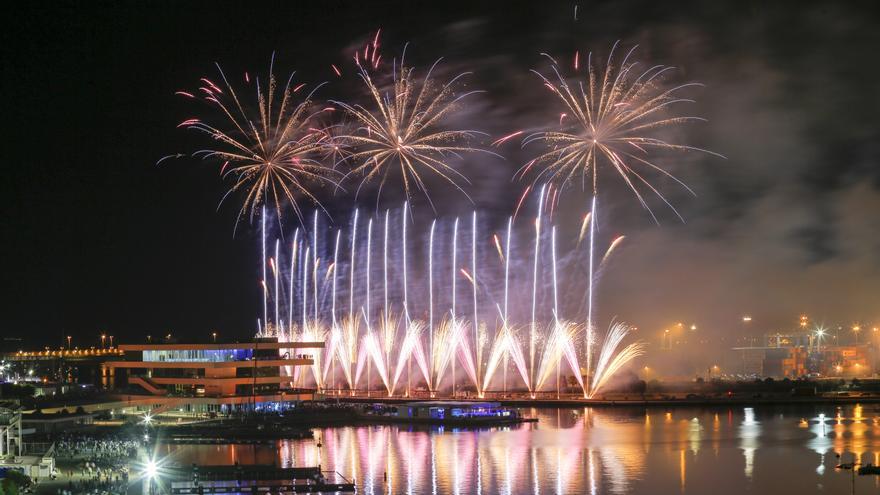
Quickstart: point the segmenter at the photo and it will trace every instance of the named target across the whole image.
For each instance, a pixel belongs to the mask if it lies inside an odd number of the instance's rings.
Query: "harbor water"
[[[464,429],[391,425],[314,428],[314,438],[255,445],[157,445],[158,455],[167,461],[185,464],[272,464],[283,467],[320,465],[325,471],[335,471],[356,482],[360,494],[570,494],[687,494],[796,493],[800,494],[851,493],[852,472],[835,468],[840,463],[880,464],[880,405],[808,406],[787,406],[688,408],[532,409],[523,412],[538,417],[540,422],[500,428]],[[880,476],[855,476],[856,493],[880,493]]]

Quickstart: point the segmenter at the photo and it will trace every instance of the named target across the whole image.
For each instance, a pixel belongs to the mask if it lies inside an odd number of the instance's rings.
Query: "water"
[[[479,430],[411,428],[403,426],[365,426],[314,429],[315,439],[280,441],[275,445],[159,445],[159,453],[182,463],[216,464],[255,463],[302,466],[318,465],[356,479],[359,493],[468,494],[557,494],[566,493],[648,494],[835,493],[850,493],[851,472],[835,470],[838,453],[849,463],[853,454],[863,463],[880,464],[880,405],[842,407],[824,406],[646,409],[532,409],[541,421],[516,427]],[[880,488],[880,476],[856,476],[856,493],[876,493]],[[819,422],[820,414],[826,415],[826,425]]]

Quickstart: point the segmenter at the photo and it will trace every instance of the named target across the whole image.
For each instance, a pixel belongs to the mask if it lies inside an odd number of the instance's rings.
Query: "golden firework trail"
[[[351,104],[339,101],[333,102],[344,110],[357,124],[355,131],[343,138],[351,147],[351,153],[347,158],[353,165],[348,175],[362,175],[358,191],[367,183],[375,180],[379,182],[379,197],[391,174],[400,176],[407,198],[411,199],[413,189],[421,190],[433,208],[426,182],[426,175],[438,176],[466,195],[462,185],[469,183],[467,177],[451,165],[452,159],[460,160],[463,154],[476,151],[492,153],[466,144],[483,133],[475,130],[449,129],[442,126],[455,114],[462,100],[481,91],[456,92],[457,85],[470,73],[462,73],[443,83],[439,83],[432,77],[440,59],[432,65],[423,78],[417,78],[414,69],[405,64],[404,55],[399,62],[395,61],[391,73],[392,81],[388,88],[380,88],[370,73],[380,65],[374,42],[366,48],[362,58],[356,57],[359,74],[371,96],[369,105]],[[374,45],[371,59],[369,47]]]
[[[251,221],[263,203],[268,203],[280,217],[284,204],[288,204],[302,221],[302,213],[299,203],[303,198],[322,208],[312,188],[328,183],[334,184],[331,168],[325,166],[319,159],[330,144],[327,131],[314,129],[311,122],[328,108],[316,108],[312,100],[315,89],[297,100],[297,94],[304,90],[305,84],[293,85],[293,72],[282,88],[278,88],[273,70],[274,54],[269,69],[268,84],[261,86],[259,78],[254,78],[256,107],[245,105],[222,69],[217,65],[223,87],[206,78],[202,78],[198,93],[179,91],[179,95],[208,102],[217,109],[224,120],[213,123],[197,118],[185,120],[178,126],[207,133],[215,143],[213,147],[196,151],[193,156],[223,160],[221,174],[224,178],[231,177],[232,183],[220,203],[234,193],[242,192],[243,198],[237,221],[247,215]],[[245,82],[250,85],[251,77],[245,73]]]
[[[645,199],[645,189],[654,194],[681,218],[677,211],[649,179],[648,174],[657,174],[675,181],[693,195],[689,187],[654,161],[653,153],[660,151],[697,151],[719,156],[711,151],[665,140],[657,134],[658,129],[704,119],[699,117],[670,113],[682,104],[694,101],[679,95],[686,89],[701,85],[695,82],[666,87],[663,82],[674,68],[657,64],[642,71],[638,62],[632,60],[634,46],[617,66],[614,61],[615,43],[604,67],[597,66],[589,54],[585,65],[587,75],[571,82],[564,77],[557,61],[545,54],[550,59],[553,76],[549,77],[533,69],[549,90],[562,102],[564,111],[560,116],[558,129],[533,133],[524,138],[523,145],[539,141],[550,148],[527,163],[515,174],[520,178],[532,175],[532,185],[546,183],[558,189],[579,180],[585,190],[589,182],[593,195],[597,193],[599,168],[607,165],[619,175],[633,192],[643,207],[657,220]],[[579,64],[578,55],[575,60],[575,73]],[[552,201],[559,197],[553,194]]]
[[[632,328],[623,322],[613,322],[604,340],[594,372],[591,386],[587,398],[592,398],[618,371],[635,358],[644,354],[646,347],[645,343],[640,341],[629,344],[619,351],[616,350]]]

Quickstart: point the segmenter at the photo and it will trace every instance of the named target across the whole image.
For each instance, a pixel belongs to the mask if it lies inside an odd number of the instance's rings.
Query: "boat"
[[[439,400],[435,401],[426,401],[408,402],[396,404],[371,404],[358,411],[358,419],[373,422],[419,424],[470,427],[509,425],[530,422],[537,422],[536,418],[526,417],[517,409],[502,407],[500,402],[455,401]]]

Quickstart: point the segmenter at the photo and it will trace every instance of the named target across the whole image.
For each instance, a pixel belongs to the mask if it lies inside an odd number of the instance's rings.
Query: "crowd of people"
[[[124,494],[128,486],[130,461],[137,458],[142,443],[133,439],[120,436],[105,436],[99,437],[83,434],[66,434],[56,441],[56,458],[62,461],[59,465],[60,474],[67,477],[67,487],[58,488],[58,495],[83,494]]]

